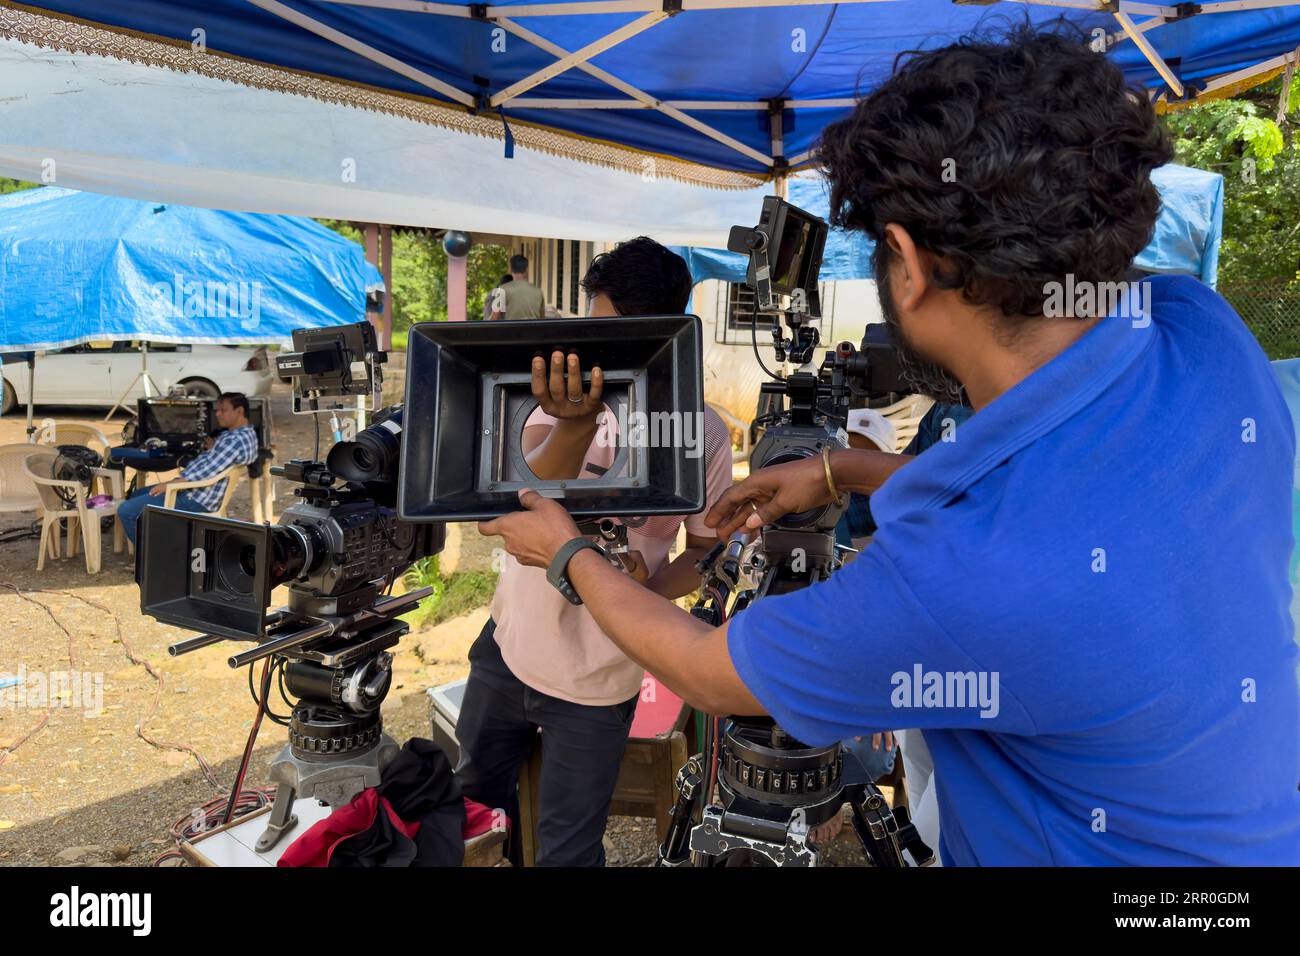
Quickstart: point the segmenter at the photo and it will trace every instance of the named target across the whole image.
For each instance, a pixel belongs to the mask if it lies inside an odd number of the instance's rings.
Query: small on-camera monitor
[[[775,196],[766,196],[763,201],[759,222],[754,227],[734,226],[730,232],[727,245],[729,250],[749,257],[745,284],[756,291],[759,307],[764,310],[787,311],[781,304],[782,297],[793,299],[791,308],[796,314],[812,318],[820,317],[818,278],[829,228],[825,221]]]
[[[200,399],[161,399],[143,398],[138,400],[137,444],[142,444],[148,439],[157,438],[169,445],[174,445],[203,440],[210,433],[212,420],[212,402]]]

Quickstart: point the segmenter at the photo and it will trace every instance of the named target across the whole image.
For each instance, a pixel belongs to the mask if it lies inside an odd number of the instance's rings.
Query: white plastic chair
[[[26,459],[37,449],[31,443],[0,444],[0,513],[37,512],[43,504],[36,486],[28,476],[24,467]]]
[[[24,471],[36,488],[40,498],[42,527],[38,549],[37,571],[43,570],[46,556],[60,557],[60,521],[67,520],[68,556],[77,555],[78,532],[85,551],[86,568],[89,574],[97,574],[102,567],[101,517],[113,516],[114,553],[122,553],[125,537],[117,511],[122,499],[120,474],[107,469],[95,469],[96,476],[108,478],[114,489],[113,501],[96,509],[87,506],[85,486],[80,481],[54,479],[53,466],[58,454],[52,451],[31,451],[32,446],[28,446],[28,455],[23,464]],[[72,493],[74,502],[70,505],[58,494],[58,490]]]
[[[93,448],[105,457],[110,447],[108,439],[98,428],[90,425],[75,423],[50,422],[37,432],[37,443],[45,446],[70,445],[79,445]]]
[[[896,452],[901,453],[917,434],[920,421],[934,404],[932,399],[919,395],[908,395],[894,404],[876,409],[895,426]]]
[[[247,465],[233,465],[210,478],[190,481],[178,480],[169,481],[164,496],[164,508],[174,508],[177,496],[181,491],[210,487],[223,479],[228,480],[222,499],[217,509],[209,513],[225,517],[239,480],[247,474]]]

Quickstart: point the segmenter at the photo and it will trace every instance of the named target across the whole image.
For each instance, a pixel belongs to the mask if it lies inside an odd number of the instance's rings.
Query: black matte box
[[[266,612],[271,593],[268,563],[271,551],[269,526],[211,515],[184,512],[152,506],[143,511],[138,538],[136,577],[141,593],[141,611],[167,624],[237,639],[259,639],[264,636]],[[195,561],[198,550],[203,551],[203,561]]]
[[[488,519],[519,510],[518,491],[526,486],[558,500],[578,518],[698,513],[704,506],[703,428],[695,430],[698,444],[693,454],[680,443],[658,448],[652,440],[629,446],[621,429],[615,459],[606,477],[565,481],[536,479],[527,468],[520,447],[524,422],[536,407],[530,388],[532,358],[558,350],[578,353],[587,387],[592,366],[600,366],[604,377],[603,400],[615,414],[679,412],[703,423],[702,336],[697,316],[665,316],[422,323],[411,327],[408,338],[405,409],[398,500],[399,517],[409,521],[459,521]]]

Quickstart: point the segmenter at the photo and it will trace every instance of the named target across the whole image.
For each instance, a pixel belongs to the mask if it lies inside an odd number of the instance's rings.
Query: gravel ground
[[[173,846],[171,827],[222,796],[232,784],[255,710],[244,676],[228,669],[222,646],[171,659],[165,647],[187,634],[140,615],[131,557],[113,554],[107,541],[101,574],[87,576],[83,557],[50,560],[38,574],[34,538],[0,544],[0,674],[49,674],[48,698],[19,699],[0,690],[0,866],[148,865]],[[427,689],[467,674],[466,654],[487,612],[482,610],[412,634],[396,648],[394,687],[383,708],[386,730],[398,741],[430,734]],[[612,818],[606,834],[607,862],[617,866],[651,866],[657,844],[653,819]],[[310,418],[290,414],[288,392],[278,387],[273,397],[278,460],[311,456],[313,436]],[[489,568],[492,544],[469,525],[451,529],[443,571]],[[284,743],[284,730],[268,722],[262,728],[248,774],[249,785],[263,785],[271,762]],[[115,442],[125,417],[105,423],[93,411],[41,408],[36,418],[92,423]],[[826,852],[830,865],[862,865],[862,854],[846,831]],[[23,441],[24,418],[16,413],[0,419],[0,444]],[[231,517],[250,518],[246,486],[236,492]],[[0,531],[26,526],[31,516],[0,514]],[[277,512],[293,502],[292,486],[277,480]]]

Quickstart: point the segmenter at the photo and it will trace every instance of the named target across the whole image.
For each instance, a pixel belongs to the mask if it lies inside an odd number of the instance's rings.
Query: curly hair
[[[661,244],[644,236],[618,244],[612,251],[596,255],[580,283],[589,297],[604,293],[622,316],[680,314],[686,310],[692,287],[691,273],[684,259]]]
[[[948,263],[935,277],[942,288],[960,289],[971,305],[995,307],[1015,321],[1042,314],[1046,285],[1072,273],[1078,283],[1122,280],[1136,254],[1150,241],[1161,202],[1150,171],[1172,159],[1171,141],[1144,93],[1130,89],[1119,68],[1086,45],[1079,30],[1063,24],[1044,32],[1023,24],[996,36],[972,36],[942,48],[911,53],[880,88],[859,102],[851,116],[826,128],[819,155],[831,185],[831,222],[862,230],[879,243],[886,223],[900,223],[919,246]]]

